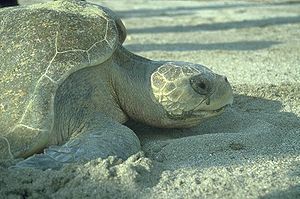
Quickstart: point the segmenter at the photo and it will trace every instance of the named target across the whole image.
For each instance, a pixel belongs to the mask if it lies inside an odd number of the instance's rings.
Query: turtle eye
[[[197,82],[196,85],[197,87],[202,89],[203,90],[207,89],[206,88],[206,84],[203,82]]]
[[[190,78],[190,83],[195,92],[196,92],[202,95],[206,95],[208,94],[210,90],[209,81],[205,78],[203,76],[197,75],[198,76],[194,76]]]

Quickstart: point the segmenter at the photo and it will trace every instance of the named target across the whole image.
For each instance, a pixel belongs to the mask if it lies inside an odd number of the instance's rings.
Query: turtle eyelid
[[[191,78],[190,81],[191,86],[195,92],[196,92],[201,95],[206,95],[210,93],[209,82],[204,80],[197,79]]]
[[[206,89],[206,84],[203,82],[198,82],[196,83],[198,87],[204,90]]]

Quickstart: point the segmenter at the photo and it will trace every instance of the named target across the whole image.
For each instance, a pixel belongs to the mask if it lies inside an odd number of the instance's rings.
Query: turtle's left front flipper
[[[44,153],[34,155],[16,164],[13,168],[35,168],[44,170],[47,169],[59,169],[65,164],[77,162],[78,163],[83,163],[96,158],[105,158],[109,156],[116,156],[123,159],[127,159],[131,155],[138,152],[140,149],[140,143],[138,138],[131,129],[115,121],[108,119],[104,122],[102,117],[100,120],[85,131],[77,135],[71,137],[69,141],[60,146],[51,146],[47,149],[45,149]]]

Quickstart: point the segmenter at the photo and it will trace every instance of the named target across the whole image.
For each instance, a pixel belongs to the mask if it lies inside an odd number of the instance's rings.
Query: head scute
[[[182,62],[167,62],[158,68],[152,73],[151,78],[151,85],[152,91],[156,101],[164,107],[168,114],[173,115],[181,115],[185,112],[189,111],[193,108],[189,106],[188,102],[192,96],[191,94],[188,94],[193,92],[190,83],[190,78],[201,73],[201,71],[188,63]]]
[[[209,109],[212,101],[214,101],[213,96],[214,92],[217,91],[223,92],[219,85],[219,76],[214,73],[207,68],[201,65],[183,62],[167,62],[159,67],[152,73],[151,78],[151,86],[152,92],[156,102],[162,106],[169,116],[176,118],[184,119],[189,116],[195,114],[195,112],[199,111],[205,108]],[[225,79],[224,81],[225,85],[226,83]]]

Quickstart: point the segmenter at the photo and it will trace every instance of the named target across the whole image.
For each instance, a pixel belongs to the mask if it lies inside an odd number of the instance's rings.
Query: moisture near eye
[[[209,93],[209,89],[208,82],[204,80],[199,76],[195,76],[190,79],[190,83],[195,92],[196,92],[202,95],[205,95]]]

